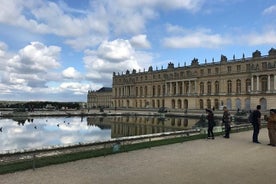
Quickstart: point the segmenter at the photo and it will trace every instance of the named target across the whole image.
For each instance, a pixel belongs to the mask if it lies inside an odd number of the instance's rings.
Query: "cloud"
[[[262,32],[258,33],[258,32],[249,33],[246,35],[244,35],[241,37],[243,41],[247,43],[252,46],[253,45],[275,45],[276,43],[276,33],[275,29],[271,28],[267,28]]]
[[[151,47],[150,43],[147,39],[147,35],[139,34],[141,35],[137,35],[131,38],[130,41],[131,45],[138,48],[149,48]]]
[[[265,14],[276,14],[276,5],[273,5],[269,7],[264,10],[263,13],[263,14],[267,15]]]
[[[92,88],[91,87],[89,84],[87,84],[76,82],[64,82],[60,84],[60,88],[65,91],[71,91],[74,93],[72,94],[81,95],[87,94],[88,90]]]
[[[15,92],[19,90],[27,92],[31,92],[35,88],[45,88],[47,82],[51,77],[52,71],[60,67],[59,59],[59,55],[61,50],[58,46],[50,46],[48,47],[43,44],[39,42],[31,42],[30,44],[21,49],[18,53],[14,55],[9,58],[6,58],[7,60],[3,66],[4,70],[0,73],[1,81],[3,85],[3,89],[5,87],[10,91],[15,90]]]
[[[137,69],[136,70],[142,69],[145,66],[149,66],[152,60],[152,56],[148,53],[143,52],[135,50],[132,46],[128,40],[119,39],[111,41],[103,41],[101,45],[95,50],[86,50],[84,60],[87,73],[87,78],[95,82],[98,81],[102,81],[110,86],[112,82],[112,72],[124,72],[127,70]]]
[[[81,75],[82,76],[80,72],[79,72],[73,67],[69,67],[64,70],[62,72],[63,77],[70,79],[81,79]]]
[[[0,14],[0,23],[3,23],[25,29],[34,33],[41,34],[50,34],[64,37],[64,42],[73,48],[79,50],[96,46],[104,39],[109,39],[111,34],[115,33],[118,36],[123,34],[136,35],[146,30],[146,25],[150,19],[152,20],[158,17],[161,9],[166,11],[171,10],[180,9],[192,12],[197,11],[202,7],[203,0],[173,0],[169,1],[163,0],[156,0],[148,1],[144,0],[140,1],[135,1],[121,0],[113,1],[105,0],[97,2],[91,2],[87,7],[80,9],[72,8],[64,1],[56,3],[54,1],[32,0],[21,1],[19,0],[13,0],[9,1],[3,1],[1,5],[2,8]]]
[[[219,34],[213,34],[210,29],[205,29],[189,30],[181,29],[181,27],[177,26],[169,26],[168,28],[168,32],[173,34],[173,36],[170,36],[163,39],[163,44],[165,47],[174,48],[217,48],[223,45],[226,45],[231,43],[230,39]]]

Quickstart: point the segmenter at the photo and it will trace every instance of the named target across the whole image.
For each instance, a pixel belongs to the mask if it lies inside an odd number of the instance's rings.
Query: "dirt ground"
[[[251,184],[270,183],[276,180],[276,147],[267,146],[268,142],[267,130],[264,128],[260,130],[259,140],[262,144],[251,143],[252,131],[231,134],[230,140],[222,137],[217,137],[213,140],[204,139],[169,145],[140,150],[84,160],[57,165],[49,166],[34,170],[30,170],[8,174],[0,175],[0,183],[7,184],[157,184],[202,184],[206,183],[229,184]]]

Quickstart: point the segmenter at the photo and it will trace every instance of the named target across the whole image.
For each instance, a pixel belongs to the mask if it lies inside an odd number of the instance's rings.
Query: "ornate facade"
[[[219,109],[224,106],[231,110],[246,110],[255,109],[256,105],[261,104],[263,110],[272,108],[276,108],[276,49],[272,48],[266,56],[262,56],[260,51],[257,50],[252,53],[252,57],[236,59],[234,55],[232,60],[228,60],[225,56],[221,55],[221,61],[215,62],[200,64],[196,58],[193,59],[190,66],[175,67],[173,63],[169,63],[167,69],[154,70],[150,65],[148,71],[140,72],[132,71],[132,73],[128,71],[124,74],[117,74],[113,73],[113,105],[116,107],[139,108],[154,108],[167,107],[171,109],[182,109],[180,110],[212,108]]]
[[[87,100],[87,108],[92,109],[90,108],[105,107],[111,107],[112,105],[112,88],[104,87],[96,91],[88,91]]]

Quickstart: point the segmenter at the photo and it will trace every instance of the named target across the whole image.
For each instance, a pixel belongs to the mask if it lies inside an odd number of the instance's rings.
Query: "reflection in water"
[[[171,117],[172,118],[160,118],[149,116],[112,116],[108,117],[87,117],[87,123],[91,125],[95,125],[101,127],[107,127],[111,128],[111,137],[114,138],[132,136],[150,134],[177,131],[191,129],[196,123],[199,119],[192,119]]]
[[[96,142],[109,140],[113,138],[158,133],[172,131],[186,130],[194,127],[198,120],[199,119],[173,118],[160,118],[149,116],[106,116],[104,117],[95,116],[91,117],[53,117],[29,118],[29,119],[17,117],[13,119],[0,119],[0,154],[9,150],[34,149],[45,147],[62,146],[74,144]]]

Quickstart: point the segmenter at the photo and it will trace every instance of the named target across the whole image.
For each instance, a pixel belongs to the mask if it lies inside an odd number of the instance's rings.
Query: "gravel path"
[[[7,184],[129,184],[179,184],[198,184],[211,183],[236,184],[273,183],[276,179],[276,147],[267,146],[268,138],[266,129],[261,129],[259,139],[262,144],[255,144],[251,142],[252,131],[231,134],[231,139],[226,139],[217,136],[215,140],[198,140],[140,150],[112,155],[105,157],[94,158],[36,169],[35,171],[31,170],[4,175],[0,175],[0,183]]]

